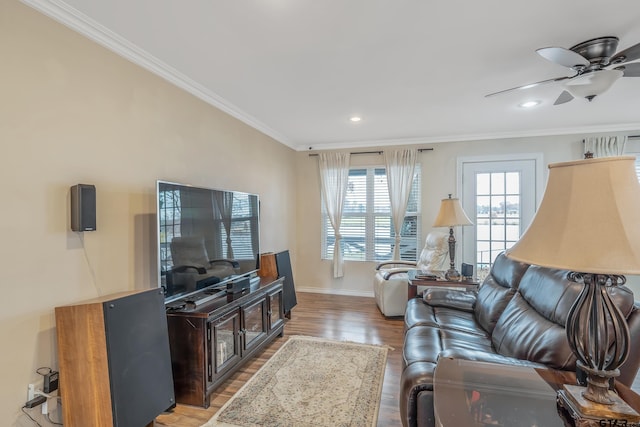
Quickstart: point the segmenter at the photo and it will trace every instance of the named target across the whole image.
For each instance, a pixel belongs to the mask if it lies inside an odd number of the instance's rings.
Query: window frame
[[[366,178],[365,201],[365,212],[354,212],[344,208],[341,223],[343,242],[349,238],[344,236],[349,235],[344,230],[346,218],[363,218],[364,228],[364,244],[363,257],[355,257],[349,256],[349,252],[345,251],[343,259],[347,261],[378,262],[391,259],[394,241],[393,227],[391,217],[391,210],[386,181],[386,166],[382,165],[349,166],[350,178],[353,171],[364,171]],[[412,241],[408,250],[409,255],[401,259],[416,261],[421,249],[420,243],[421,215],[421,196],[422,174],[421,165],[417,161],[414,173],[414,187],[416,202],[416,211],[406,211],[405,216],[405,221],[409,218],[415,218],[415,236],[403,237],[401,243],[415,238],[415,245]],[[333,232],[325,207],[324,201],[321,199],[321,260],[331,260],[334,252],[330,249]],[[386,204],[381,211],[380,207],[380,194],[376,199],[376,187],[375,183],[376,171],[384,170],[385,183],[384,188],[386,196]],[[391,229],[388,237],[381,237],[375,232],[386,229],[380,226],[376,231],[376,225],[381,223],[380,219],[388,222]],[[378,254],[382,242],[389,241],[389,255]]]

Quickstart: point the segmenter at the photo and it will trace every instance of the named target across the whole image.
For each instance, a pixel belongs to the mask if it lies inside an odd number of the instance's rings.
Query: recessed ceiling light
[[[524,102],[518,105],[519,107],[524,108],[531,108],[536,106],[540,104],[542,102],[535,100],[537,101],[530,101]]]
[[[355,116],[354,116],[350,118],[350,121],[354,122],[358,122],[361,121],[361,117]]]

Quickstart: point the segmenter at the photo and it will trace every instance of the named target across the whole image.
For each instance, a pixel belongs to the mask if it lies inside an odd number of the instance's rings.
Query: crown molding
[[[292,149],[296,148],[294,144],[285,137],[250,115],[246,114],[239,108],[165,63],[129,41],[118,35],[74,8],[59,0],[19,0],[23,3],[112,51],[133,63],[140,66],[215,107]]]
[[[312,150],[316,151],[329,150],[373,148],[371,147],[429,144],[452,142],[476,141],[523,138],[532,137],[543,137],[565,135],[579,135],[590,134],[630,132],[640,132],[640,122],[612,125],[588,126],[569,128],[563,128],[491,133],[477,134],[469,134],[447,135],[428,137],[419,137],[399,139],[391,139],[322,143],[320,142],[296,146],[296,151],[307,151]]]

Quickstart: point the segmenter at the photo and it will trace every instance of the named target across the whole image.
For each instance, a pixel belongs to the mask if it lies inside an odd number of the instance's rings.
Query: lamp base
[[[583,393],[586,389],[586,387],[565,384],[562,389],[557,392],[557,400],[558,404],[561,408],[565,409],[574,421],[576,427],[586,427],[607,425],[636,425],[640,420],[640,415],[615,393],[609,390],[610,399],[614,402],[610,405],[593,402],[583,397]]]
[[[445,274],[445,279],[448,281],[461,281],[462,277],[460,273],[455,269],[454,268],[450,268]]]

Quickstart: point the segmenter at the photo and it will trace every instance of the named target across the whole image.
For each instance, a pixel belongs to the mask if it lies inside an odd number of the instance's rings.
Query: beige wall
[[[0,143],[2,147],[0,174],[3,189],[0,201],[0,285],[3,308],[0,312],[0,378],[0,420],[2,425],[32,425],[19,410],[26,400],[27,384],[40,378],[34,370],[41,366],[57,367],[56,353],[54,307],[122,290],[156,286],[155,235],[155,183],[157,179],[256,193],[261,197],[262,251],[276,251],[295,247],[295,152],[290,149],[14,0],[0,0]],[[97,231],[82,234],[69,231],[69,187],[80,182],[97,185]]]
[[[431,225],[437,214],[441,199],[447,197],[447,193],[458,194],[458,188],[456,183],[458,158],[476,156],[501,156],[518,153],[542,153],[544,166],[544,180],[546,184],[546,164],[582,158],[582,140],[586,135],[563,136],[446,143],[419,146],[424,148],[431,147],[434,151],[426,151],[419,155],[419,160],[422,170],[422,233],[423,239],[432,229]],[[298,206],[298,236],[296,282],[297,289],[313,292],[373,296],[372,286],[376,262],[365,262],[345,261],[344,278],[333,279],[331,260],[321,260],[321,245],[320,188],[317,161],[317,157],[311,157],[306,153],[299,152],[297,156]],[[384,161],[381,155],[351,155],[351,165],[382,165]],[[635,277],[630,279],[630,288],[640,290],[640,280]],[[371,151],[368,149],[351,151]],[[393,149],[398,147],[388,147],[385,149]],[[456,258],[458,266],[460,259]]]

